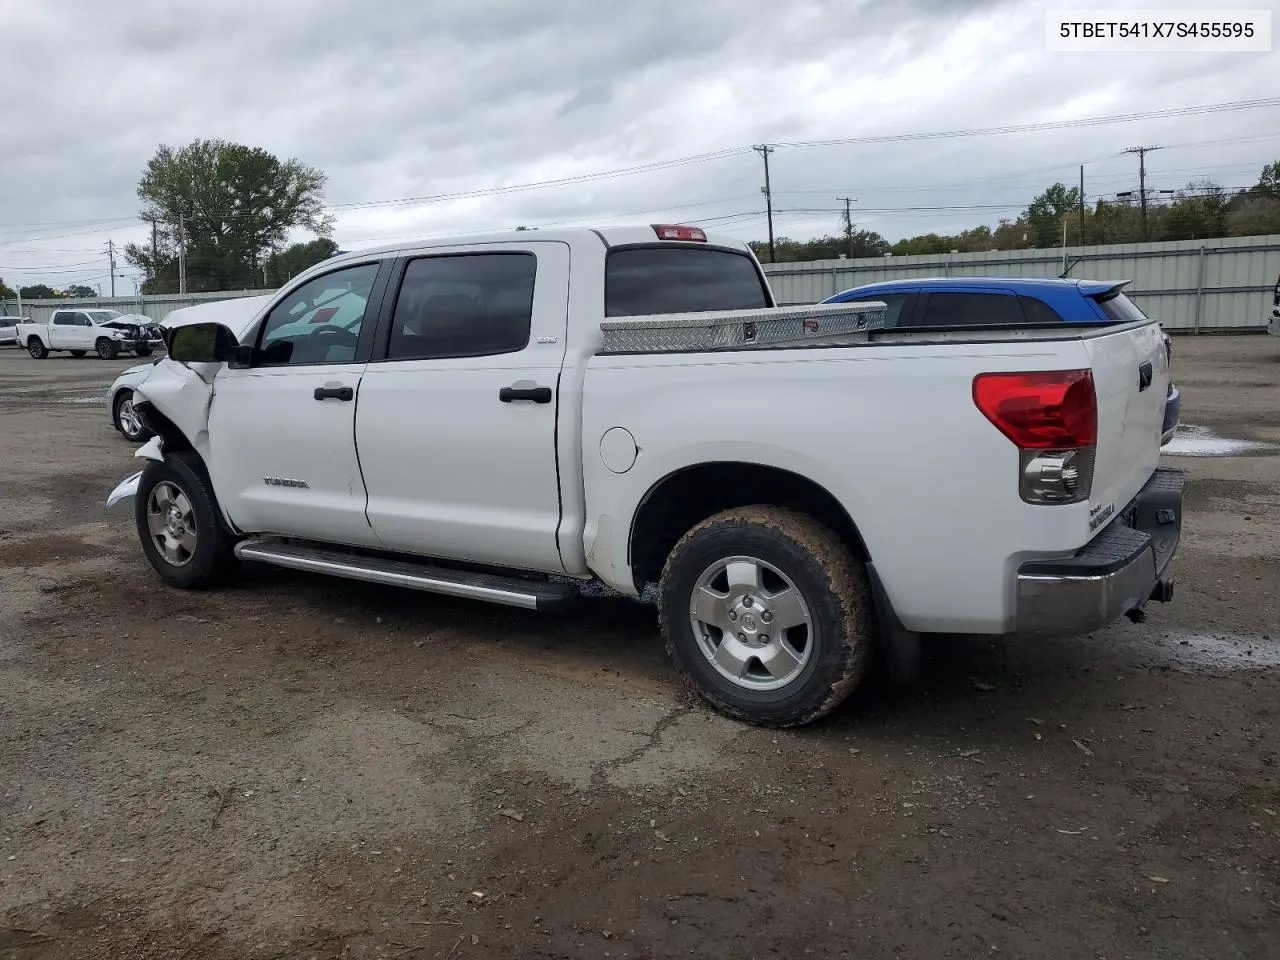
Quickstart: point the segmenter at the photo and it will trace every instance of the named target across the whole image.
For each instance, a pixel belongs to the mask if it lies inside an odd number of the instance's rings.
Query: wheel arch
[[[766,504],[795,510],[809,515],[832,530],[862,563],[870,560],[869,552],[855,522],[837,498],[815,481],[787,469],[751,462],[717,461],[678,468],[654,483],[643,496],[633,516],[628,535],[627,561],[637,590],[658,580],[665,559],[682,535],[699,522],[724,510],[755,504]]]

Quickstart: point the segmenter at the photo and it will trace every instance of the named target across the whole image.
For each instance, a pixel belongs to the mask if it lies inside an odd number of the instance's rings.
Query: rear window
[[[1130,300],[1121,292],[1113,296],[1097,299],[1098,304],[1110,320],[1123,323],[1148,320],[1147,316]]]
[[[616,317],[722,310],[764,308],[770,306],[765,286],[752,260],[743,254],[713,249],[666,246],[616,249],[607,256],[605,284],[605,316]]]

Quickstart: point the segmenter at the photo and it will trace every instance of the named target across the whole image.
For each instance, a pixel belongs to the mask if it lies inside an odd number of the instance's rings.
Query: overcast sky
[[[1204,175],[1230,187],[1252,185],[1262,164],[1280,157],[1280,108],[992,136],[825,146],[784,146],[789,142],[1004,126],[1143,112],[1280,95],[1277,54],[1047,53],[1045,11],[1067,8],[1197,7],[1195,3],[1060,0],[362,0],[0,0],[5,67],[0,74],[0,277],[10,283],[108,285],[105,243],[141,240],[135,184],[157,145],[213,136],[260,147],[323,169],[344,250],[409,237],[532,225],[700,221],[751,240],[765,237],[761,160],[750,144],[778,143],[771,163],[778,235],[802,238],[840,230],[837,196],[853,196],[855,224],[894,239],[929,231],[950,232],[1015,214],[1055,179],[1074,184],[1082,161],[1090,197],[1136,187],[1136,159],[1119,151],[1137,143],[1169,145],[1147,159],[1153,188],[1172,188]],[[460,200],[355,206],[372,201],[440,196],[605,172],[722,151],[720,157],[624,175]],[[1280,0],[1241,0],[1239,6],[1280,12]]]

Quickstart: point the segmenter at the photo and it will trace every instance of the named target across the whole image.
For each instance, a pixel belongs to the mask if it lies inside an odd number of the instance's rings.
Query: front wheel
[[[30,356],[35,359],[40,360],[45,359],[48,355],[48,350],[43,343],[38,337],[33,336],[29,338],[27,345],[27,349]]]
[[[770,506],[752,506],[725,511],[698,524],[679,541],[666,561],[659,589],[659,613],[668,651],[691,688],[722,712],[753,723],[781,727],[802,725],[825,715],[846,699],[865,673],[877,632],[866,570],[832,531],[806,515]]]
[[[118,346],[116,342],[106,337],[101,337],[96,340],[95,346],[96,352],[99,358],[106,360],[114,360],[118,353]]]
[[[185,589],[202,589],[222,585],[235,570],[234,539],[222,525],[215,496],[202,462],[191,451],[181,451],[167,456],[164,461],[149,461],[144,469],[135,498],[135,517],[138,533],[146,556],[160,577],[172,585]]]
[[[113,418],[116,427],[123,437],[130,442],[142,443],[155,435],[145,424],[141,416],[134,408],[134,391],[125,389],[121,392],[115,403]]]

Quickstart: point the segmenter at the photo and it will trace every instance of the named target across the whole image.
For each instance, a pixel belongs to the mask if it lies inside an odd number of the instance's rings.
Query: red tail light
[[[973,382],[973,399],[980,411],[1020,449],[1057,449],[1085,447],[1097,443],[1097,403],[1091,371],[1087,369],[1074,370],[1015,373],[989,373],[977,375]]]
[[[707,237],[704,231],[700,228],[682,225],[666,225],[656,224],[652,226],[660,240],[668,240],[707,242]]]

